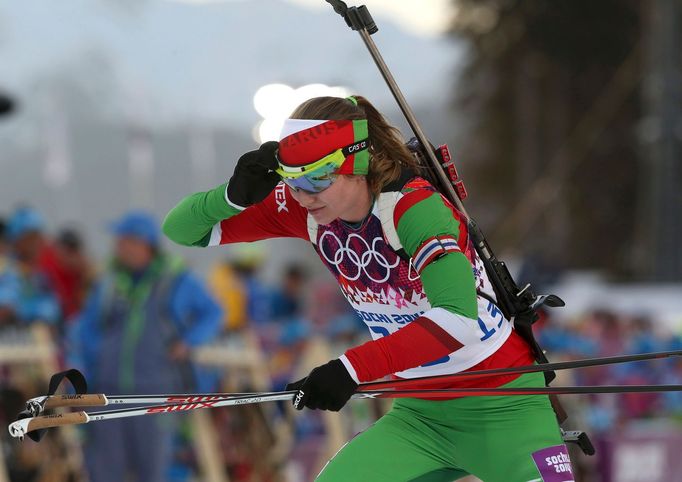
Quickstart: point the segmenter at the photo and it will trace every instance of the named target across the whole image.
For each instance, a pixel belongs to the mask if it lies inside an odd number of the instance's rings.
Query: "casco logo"
[[[346,240],[345,245],[332,231],[325,231],[321,236],[318,243],[320,252],[324,259],[333,266],[341,276],[351,281],[358,280],[363,272],[372,282],[383,283],[389,279],[392,269],[399,265],[400,259],[396,256],[395,262],[391,264],[383,253],[377,251],[377,243],[385,241],[380,237],[375,237],[370,246],[365,239],[355,233],[351,233]],[[373,264],[386,271],[381,278],[374,278],[367,268]],[[352,249],[350,241],[355,238],[361,243],[361,255]],[[348,270],[350,266],[351,272],[344,272],[344,269]]]
[[[348,150],[349,153],[353,153],[353,152],[361,150],[365,148],[367,143],[366,141],[362,141],[362,142],[355,144],[349,147]]]

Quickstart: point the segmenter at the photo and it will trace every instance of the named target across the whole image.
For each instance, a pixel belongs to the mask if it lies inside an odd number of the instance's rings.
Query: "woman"
[[[533,364],[531,351],[494,304],[476,292],[495,298],[483,266],[469,239],[465,217],[418,174],[418,167],[397,130],[362,96],[345,98],[319,97],[302,103],[284,125],[279,142],[268,142],[240,157],[231,180],[213,190],[184,198],[167,216],[163,230],[172,240],[187,246],[206,246],[276,237],[297,237],[308,241],[337,280],[345,297],[368,326],[373,340],[346,351],[342,356],[312,370],[308,377],[286,387],[297,390],[294,407],[340,411],[359,384],[391,375],[406,378]],[[486,482],[522,482],[546,480],[572,480],[568,458],[552,408],[545,396],[513,397],[476,397],[447,400],[399,399],[384,417],[349,443],[327,464],[317,479],[323,481],[451,481],[472,473]],[[526,374],[452,383],[444,387],[486,386],[543,387],[543,374]],[[561,478],[550,478],[553,472],[561,472]]]

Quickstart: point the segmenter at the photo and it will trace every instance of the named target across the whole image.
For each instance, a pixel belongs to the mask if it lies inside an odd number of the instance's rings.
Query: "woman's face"
[[[365,218],[371,207],[372,200],[365,176],[355,175],[340,175],[330,187],[319,193],[313,194],[301,190],[297,191],[290,189],[291,194],[300,205],[308,210],[318,224],[328,224],[338,218],[351,222],[358,222]]]

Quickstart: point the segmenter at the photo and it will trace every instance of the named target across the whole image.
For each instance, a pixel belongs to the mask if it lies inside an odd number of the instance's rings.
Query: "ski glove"
[[[301,410],[305,408],[338,411],[346,404],[359,385],[353,380],[342,362],[337,358],[325,364],[314,368],[306,378],[286,385],[286,390],[299,390],[293,400],[294,409]]]
[[[227,188],[227,197],[232,204],[243,207],[247,207],[262,201],[271,193],[280,180],[279,175],[274,171],[278,166],[275,154],[278,147],[278,142],[270,141],[261,145],[259,149],[247,152],[240,157],[235,168],[233,175],[230,179]]]

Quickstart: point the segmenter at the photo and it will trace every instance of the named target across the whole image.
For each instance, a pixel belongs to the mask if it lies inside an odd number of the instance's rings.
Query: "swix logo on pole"
[[[209,408],[215,405],[221,398],[217,396],[190,396],[188,397],[169,397],[165,402],[172,403],[180,403],[177,405],[162,407],[150,408],[146,413],[165,413],[179,411],[186,411],[201,408]]]
[[[176,403],[187,402],[191,403],[209,401],[215,401],[223,399],[224,397],[213,395],[205,395],[201,396],[182,396],[168,397],[165,402],[172,403]]]

